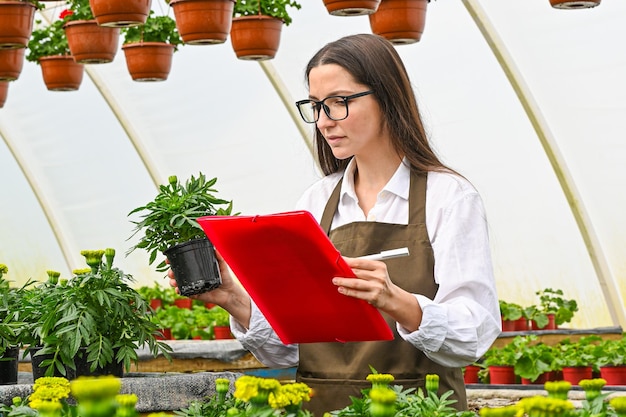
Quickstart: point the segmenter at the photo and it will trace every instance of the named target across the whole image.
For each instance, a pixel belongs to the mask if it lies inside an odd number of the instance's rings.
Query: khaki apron
[[[395,378],[392,384],[425,389],[425,374],[438,374],[440,378],[439,396],[450,389],[456,393],[449,398],[459,401],[453,405],[460,410],[467,409],[466,393],[461,369],[441,366],[428,359],[425,355],[398,335],[395,321],[382,312],[395,337],[392,341],[334,343],[311,343],[299,345],[299,362],[296,379],[306,384],[314,390],[313,398],[304,406],[318,417],[326,412],[343,408],[351,403],[350,396],[360,397],[362,389],[371,388],[371,383],[365,379],[371,373],[370,366],[380,373],[392,374]],[[432,299],[438,288],[434,280],[434,258],[425,223],[426,176],[412,173],[409,196],[409,225],[372,222],[353,222],[337,228],[328,235],[343,256],[355,257],[408,246],[410,256],[386,260],[389,274],[395,284],[409,292],[421,294]],[[328,233],[339,201],[341,180],[331,195],[322,217],[321,226]]]

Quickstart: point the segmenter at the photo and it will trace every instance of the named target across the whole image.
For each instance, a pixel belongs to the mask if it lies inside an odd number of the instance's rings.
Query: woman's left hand
[[[387,266],[384,262],[365,259],[344,257],[344,259],[353,271],[357,277],[334,277],[332,283],[337,286],[340,294],[364,300],[378,309],[387,313],[409,332],[417,330],[421,322],[422,310],[414,295],[404,290],[393,283],[388,273]]]

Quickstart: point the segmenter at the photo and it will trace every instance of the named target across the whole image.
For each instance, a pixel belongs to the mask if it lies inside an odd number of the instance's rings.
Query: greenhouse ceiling
[[[487,209],[499,298],[524,305],[535,304],[537,290],[557,287],[581,306],[571,325],[581,328],[626,325],[624,299],[626,295],[626,221],[622,214],[626,206],[626,47],[626,1],[606,0],[593,9],[556,10],[545,0],[440,0],[429,3],[425,31],[420,42],[397,46],[410,73],[433,144],[444,161],[467,176],[481,192]],[[26,61],[20,78],[10,84],[7,102],[0,111],[0,163],[4,185],[0,216],[0,262],[9,266],[8,278],[18,283],[45,278],[47,269],[61,271],[63,277],[84,266],[80,250],[116,248],[116,265],[134,276],[138,285],[166,284],[163,274],[155,272],[144,253],[124,254],[133,244],[129,211],[149,201],[170,174],[185,178],[200,172],[218,179],[216,186],[220,197],[233,201],[234,209],[243,214],[260,214],[292,210],[299,195],[320,176],[310,151],[311,127],[299,124],[293,101],[307,96],[302,70],[313,53],[326,43],[347,34],[371,32],[368,16],[341,17],[328,15],[322,0],[303,0],[301,9],[292,12],[293,24],[283,27],[279,51],[274,59],[260,63],[237,59],[228,41],[218,45],[184,45],[176,52],[169,80],[156,83],[132,82],[121,49],[112,63],[88,65],[82,85],[75,93],[46,91],[39,66]],[[54,19],[64,4],[49,3],[40,18]],[[165,2],[152,1],[155,13],[172,14]]]

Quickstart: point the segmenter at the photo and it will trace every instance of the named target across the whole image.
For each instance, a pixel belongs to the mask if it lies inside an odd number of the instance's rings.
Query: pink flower
[[[68,9],[62,11],[59,16],[60,19],[65,19],[65,18],[70,16],[73,15],[73,11]]]

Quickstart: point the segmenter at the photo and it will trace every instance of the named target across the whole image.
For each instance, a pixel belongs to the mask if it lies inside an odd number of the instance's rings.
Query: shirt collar
[[[396,195],[406,200],[408,200],[410,182],[410,170],[408,162],[405,157],[399,165],[396,171],[389,181],[382,190]],[[353,157],[346,167],[343,175],[343,179],[341,189],[341,200],[344,196],[348,196],[354,199],[354,201],[358,201],[355,190],[354,183],[354,174],[356,167],[356,163]]]

